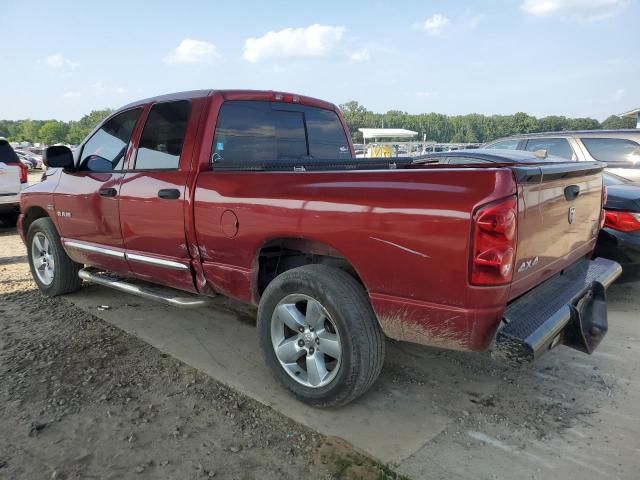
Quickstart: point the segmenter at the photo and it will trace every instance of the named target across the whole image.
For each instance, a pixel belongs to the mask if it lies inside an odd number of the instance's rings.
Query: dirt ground
[[[396,478],[396,474],[358,454],[342,442],[324,437],[297,424],[271,409],[241,395],[182,363],[76,307],[63,298],[45,298],[34,287],[26,261],[26,252],[13,228],[0,228],[0,478],[20,479],[123,478],[176,478],[269,479]]]

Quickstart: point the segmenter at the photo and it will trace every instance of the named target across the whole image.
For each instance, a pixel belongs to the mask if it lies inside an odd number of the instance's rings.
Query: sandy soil
[[[0,478],[102,478],[201,478],[250,479],[397,478],[394,473],[353,452],[349,446],[309,431],[269,408],[247,398],[74,306],[63,298],[45,298],[34,288],[26,262],[26,252],[13,228],[0,231]]]

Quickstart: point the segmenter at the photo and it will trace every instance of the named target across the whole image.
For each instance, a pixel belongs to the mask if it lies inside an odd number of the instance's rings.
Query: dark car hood
[[[613,185],[607,187],[608,197],[605,208],[610,209],[640,212],[640,183],[631,183],[623,185]]]

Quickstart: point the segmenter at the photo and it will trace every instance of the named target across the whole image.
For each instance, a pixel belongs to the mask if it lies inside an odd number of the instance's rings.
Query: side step
[[[191,295],[174,289],[147,284],[143,285],[134,284],[124,280],[116,275],[100,271],[96,269],[87,267],[80,270],[78,276],[83,280],[93,283],[109,287],[120,291],[156,301],[172,306],[184,308],[194,308],[208,305],[211,300],[207,297]]]

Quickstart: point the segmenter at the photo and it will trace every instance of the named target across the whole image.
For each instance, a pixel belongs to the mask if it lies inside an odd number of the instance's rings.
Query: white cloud
[[[357,63],[364,62],[370,60],[371,56],[369,50],[365,48],[354,52],[349,55],[349,60],[352,62]]]
[[[627,4],[627,0],[526,0],[521,4],[521,9],[525,14],[541,17],[556,16],[576,18],[587,20],[597,20],[609,17],[616,14]]]
[[[450,19],[442,14],[433,14],[432,16],[421,22],[417,22],[413,24],[414,28],[420,29],[425,31],[431,35],[437,35],[441,32],[444,27],[450,23]]]
[[[621,89],[617,89],[612,95],[611,98],[611,102],[619,102],[624,98],[626,93],[625,90],[620,88]]]
[[[72,70],[78,67],[79,63],[71,60],[67,58],[60,53],[56,53],[45,58],[42,62],[46,67],[55,70]]]
[[[193,64],[198,63],[209,63],[222,58],[215,45],[209,42],[186,38],[162,60],[167,63]]]
[[[251,37],[246,39],[244,47],[243,58],[250,62],[256,62],[267,59],[320,57],[325,56],[333,52],[341,41],[346,30],[344,27],[315,24],[305,28],[286,28],[277,32],[270,31],[258,38]]]
[[[100,82],[97,82],[87,87],[72,91],[68,91],[63,94],[63,98],[75,98],[88,96],[97,97],[108,97],[126,94],[129,90],[125,87],[117,85],[111,85]]]

